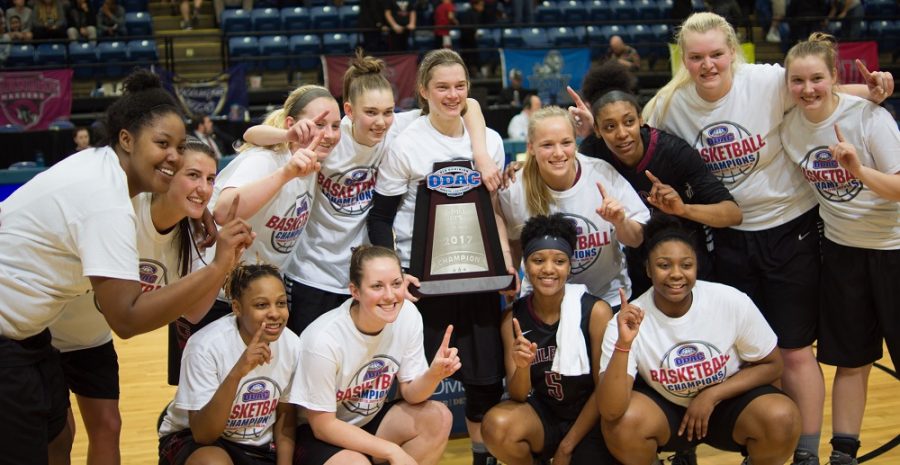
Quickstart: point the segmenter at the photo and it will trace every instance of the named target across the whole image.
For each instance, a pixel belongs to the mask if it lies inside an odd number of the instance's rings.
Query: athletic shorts
[[[900,250],[880,250],[849,247],[823,239],[822,310],[820,318],[818,350],[817,355],[820,361],[829,365],[845,367],[860,367],[880,359],[883,354],[882,340],[886,341],[894,366],[900,365]]]
[[[234,465],[272,465],[276,463],[276,456],[274,445],[258,446],[246,445],[230,441],[220,437],[212,445],[203,445],[195,442],[190,429],[187,429],[166,435],[159,440],[159,465],[183,465],[194,452],[200,448],[209,446],[221,448],[227,453]]]
[[[305,424],[297,426],[294,458],[293,463],[307,465],[322,465],[335,455],[346,449],[322,441],[316,438],[309,424]],[[374,436],[377,432],[379,427],[387,413],[398,401],[387,402],[376,415],[369,422],[360,428]],[[372,461],[372,457],[368,458]]]
[[[180,374],[181,360],[184,348],[189,338],[198,331],[207,325],[223,316],[228,315],[232,313],[231,304],[217,299],[211,308],[199,323],[193,324],[184,318],[178,318],[176,321],[169,324],[168,355],[168,384],[174,386],[178,385]]]
[[[118,400],[120,395],[119,384],[119,367],[117,354],[112,340],[104,344],[96,347],[61,353],[60,359],[66,382],[70,391],[80,396],[96,399],[111,399]]]
[[[733,229],[715,229],[715,247],[716,269],[720,282],[734,287],[749,295],[760,310],[778,337],[778,347],[786,349],[796,349],[811,345],[816,339],[819,314],[819,273],[821,260],[819,248],[819,209],[815,208],[787,223],[764,231],[741,231]]]
[[[0,465],[43,465],[48,463],[48,444],[62,432],[66,424],[69,405],[69,397],[57,350],[52,347],[50,331],[46,329],[39,334],[23,340],[11,340],[0,335],[0,403],[3,419],[0,423]]]
[[[634,390],[647,396],[660,407],[667,419],[670,433],[669,441],[660,447],[657,451],[684,451],[702,443],[707,444],[717,449],[729,451],[746,453],[746,448],[736,442],[733,438],[733,434],[738,417],[753,400],[764,395],[773,394],[783,394],[783,392],[771,385],[765,385],[754,388],[737,397],[725,400],[716,405],[709,419],[706,437],[698,441],[696,437],[691,441],[686,440],[687,435],[678,436],[679,429],[687,408],[669,401],[638,377],[634,384]]]
[[[500,382],[504,377],[503,361],[504,357],[500,333],[501,309],[501,296],[495,292],[468,294],[421,298],[416,304],[422,316],[424,328],[424,350],[429,363],[433,358],[442,341],[448,325],[454,325],[450,346],[457,348],[462,366],[452,377],[466,384],[485,385]]]
[[[535,412],[543,425],[544,435],[544,441],[542,453],[534,455],[541,461],[548,461],[554,456],[559,445],[574,423],[574,420],[568,420],[560,418],[551,406],[546,404],[533,396],[529,396],[526,402]],[[607,448],[601,432],[601,428],[599,419],[574,449],[571,458],[571,465],[609,465],[617,463]]]
[[[312,287],[296,281],[286,276],[284,280],[290,310],[288,322],[288,327],[299,336],[315,319],[333,309],[338,307],[350,298],[350,294],[338,294]]]

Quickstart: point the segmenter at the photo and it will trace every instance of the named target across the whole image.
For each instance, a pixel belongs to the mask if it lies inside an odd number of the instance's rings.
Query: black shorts
[[[449,346],[457,348],[462,366],[452,377],[466,384],[485,385],[500,382],[504,377],[503,361],[504,357],[500,333],[501,309],[501,296],[495,292],[468,294],[421,298],[416,304],[422,316],[424,328],[424,348],[429,364],[440,345],[449,324],[455,325]]]
[[[177,386],[179,381],[180,376],[181,358],[188,339],[198,331],[207,325],[223,316],[228,315],[232,313],[231,304],[223,301],[216,300],[212,307],[202,319],[197,324],[193,324],[184,318],[178,318],[176,321],[169,324],[168,355],[168,385]]]
[[[61,353],[60,359],[66,382],[70,391],[80,396],[96,399],[111,399],[118,400],[120,395],[119,384],[119,367],[117,354],[112,340],[104,344],[96,347]]]
[[[820,361],[829,365],[845,367],[860,367],[880,359],[883,354],[883,340],[885,341],[895,366],[900,365],[900,250],[879,250],[848,247],[823,239],[822,304],[817,355]]]
[[[42,333],[20,341],[10,339],[0,336],[0,402],[0,410],[3,414],[0,423],[0,464],[18,465],[22,464],[43,465],[48,463],[48,444],[62,432],[66,424],[69,405],[69,397],[57,350],[51,346],[50,331],[45,329]]]
[[[533,396],[528,396],[527,402],[535,412],[543,425],[544,435],[543,451],[535,456],[542,461],[549,461],[554,455],[559,445],[574,423],[574,419],[570,420],[562,419],[557,415],[552,406],[547,405]],[[570,463],[574,465],[604,465],[617,463],[606,447],[602,434],[599,419],[597,422],[573,450]]]
[[[335,455],[346,449],[322,441],[316,438],[309,424],[304,424],[297,427],[294,457],[293,463],[307,465],[322,465]],[[393,401],[385,404],[375,416],[368,422],[361,429],[373,435],[377,433],[379,427],[388,412],[398,401]],[[372,457],[368,458],[372,461]]]
[[[716,229],[715,234],[715,246],[716,268],[720,282],[730,285],[749,295],[760,310],[778,337],[778,346],[787,350],[810,346],[816,340],[819,309],[819,273],[821,261],[819,249],[819,210],[815,208],[789,222],[771,229],[760,231],[741,231],[733,229]]]
[[[758,386],[736,397],[725,400],[716,405],[709,419],[707,436],[701,440],[688,441],[685,434],[681,436],[677,434],[687,408],[669,401],[638,377],[634,384],[634,390],[647,396],[660,407],[667,419],[670,433],[669,441],[657,449],[661,451],[683,451],[702,443],[707,444],[717,449],[736,452],[746,452],[746,448],[736,442],[733,438],[734,429],[739,416],[747,406],[755,399],[764,395],[773,394],[783,394],[783,392],[771,385]]]
[[[288,323],[288,327],[299,336],[315,319],[333,309],[338,307],[351,297],[349,294],[339,294],[323,290],[303,284],[285,276],[284,281],[290,310]]]
[[[229,441],[220,437],[212,445],[202,445],[195,442],[190,429],[187,429],[166,435],[159,440],[159,465],[183,465],[194,452],[200,448],[209,446],[221,448],[227,453],[234,465],[271,465],[276,463],[276,456],[273,444],[265,446],[258,446],[246,445]]]

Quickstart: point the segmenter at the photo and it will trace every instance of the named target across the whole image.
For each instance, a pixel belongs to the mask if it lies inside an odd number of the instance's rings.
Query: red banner
[[[879,70],[879,59],[877,45],[876,41],[866,41],[864,42],[842,42],[838,44],[838,61],[837,66],[839,82],[843,84],[864,83],[863,79],[855,63],[855,59],[859,59],[865,64],[869,71],[875,71]]]
[[[417,54],[403,54],[378,57],[385,61],[387,66],[384,72],[386,77],[393,87],[396,107],[406,109],[415,107],[415,84],[417,69]],[[349,66],[351,56],[322,56],[323,66],[325,70],[325,85],[333,96],[341,101],[343,89],[343,77]]]
[[[73,70],[52,70],[25,72],[0,72],[0,120],[0,124],[13,124],[21,126],[27,131],[46,130],[53,121],[61,118],[68,119],[71,114],[72,100],[71,86]]]

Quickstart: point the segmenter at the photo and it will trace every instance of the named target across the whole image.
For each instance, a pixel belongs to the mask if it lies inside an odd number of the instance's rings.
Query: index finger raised
[[[324,133],[323,131],[319,131],[313,138],[309,145],[305,148],[311,151],[315,151],[319,144],[322,140],[324,137]]]
[[[599,182],[596,183],[596,184],[601,195],[605,200],[608,196],[606,191],[602,184]]]
[[[584,102],[575,90],[571,87],[567,85],[566,89],[569,95],[572,99],[576,106],[580,108],[586,107]]]
[[[661,181],[654,175],[649,170],[645,170],[645,174],[652,183],[657,184],[661,184]]]
[[[323,122],[327,116],[330,112],[330,110],[325,110],[320,114],[313,119],[313,121],[318,122]]]
[[[442,352],[448,350],[449,350],[450,339],[452,334],[453,328],[453,324],[447,326],[440,348]]]
[[[867,69],[866,65],[859,59],[856,59],[855,61],[857,68],[862,75],[865,80],[867,80],[872,76],[871,72]]]
[[[627,304],[628,306],[628,301],[627,297],[623,288],[619,288],[619,292],[621,304],[620,304],[623,309]]]
[[[522,333],[520,325],[517,319],[513,317],[512,322],[513,322],[514,336],[516,339],[522,336]]]
[[[258,343],[261,339],[265,329],[265,324],[267,324],[263,321],[254,335],[249,345],[254,345]]]

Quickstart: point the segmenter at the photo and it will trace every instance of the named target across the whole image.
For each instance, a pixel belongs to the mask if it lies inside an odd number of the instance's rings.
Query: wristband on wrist
[[[616,343],[616,345],[614,345],[614,350],[627,353],[630,352],[630,348],[626,349],[626,348],[619,347]]]

